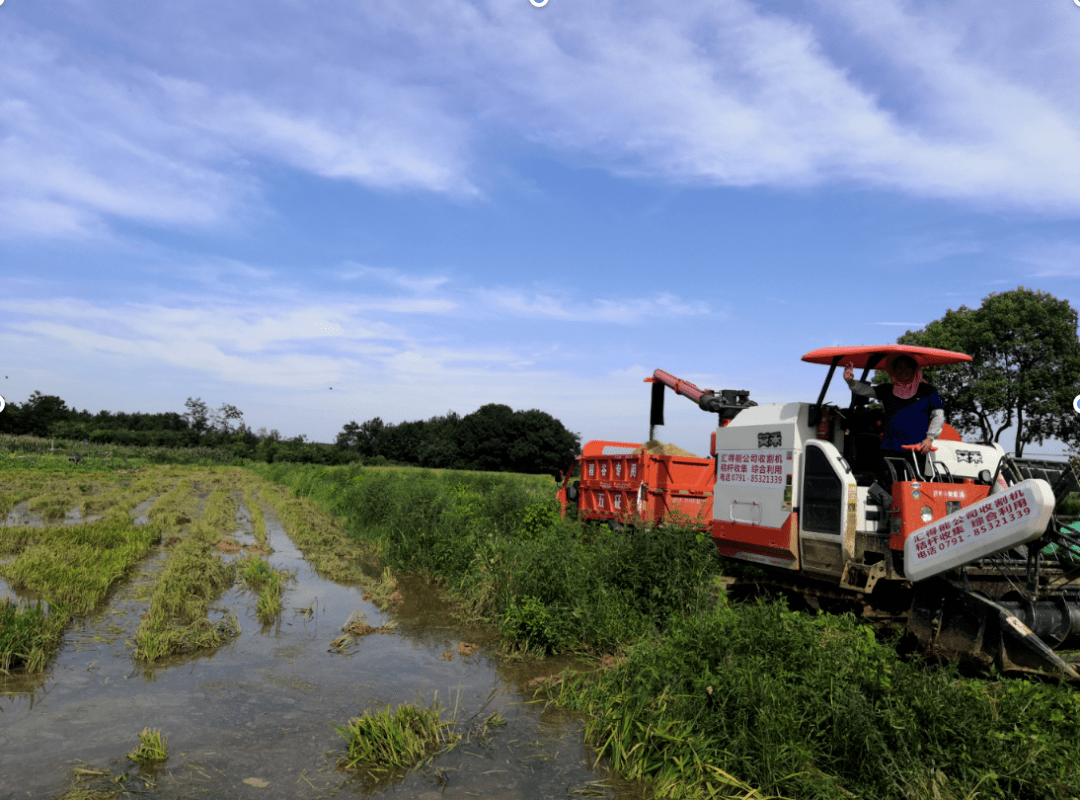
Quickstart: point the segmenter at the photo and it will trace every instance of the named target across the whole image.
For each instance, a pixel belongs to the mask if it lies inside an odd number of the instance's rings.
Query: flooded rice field
[[[0,798],[93,797],[215,797],[306,798],[390,795],[414,798],[477,797],[492,798],[641,797],[641,790],[596,770],[582,741],[580,721],[531,700],[536,679],[572,665],[567,661],[522,661],[496,655],[491,628],[456,622],[452,610],[424,580],[400,578],[394,605],[382,611],[359,582],[337,582],[320,577],[286,532],[281,518],[264,498],[230,486],[236,501],[233,530],[216,545],[217,558],[234,563],[250,552],[262,553],[272,569],[286,574],[281,611],[266,625],[256,615],[257,594],[239,580],[209,604],[209,625],[235,620],[240,631],[221,645],[148,661],[135,658],[133,642],[172,550],[186,536],[186,525],[206,507],[212,481],[207,474],[190,484],[191,514],[173,518],[174,525],[98,608],[68,625],[59,649],[44,672],[0,674]],[[360,715],[408,703],[426,706],[441,702],[444,719],[454,716],[465,739],[421,768],[374,777],[338,767],[347,745],[335,728]],[[29,527],[74,526],[87,522],[76,504],[47,520],[20,501],[5,516],[1,533]],[[168,760],[158,766],[137,766],[129,757],[144,729],[159,729],[167,741]],[[142,499],[130,498],[124,511],[145,525],[167,486]],[[15,590],[4,580],[0,594],[27,603],[35,593]],[[349,621],[365,621],[365,636],[342,632]],[[482,725],[484,719],[505,720],[505,724]],[[0,571],[12,557],[0,554]]]

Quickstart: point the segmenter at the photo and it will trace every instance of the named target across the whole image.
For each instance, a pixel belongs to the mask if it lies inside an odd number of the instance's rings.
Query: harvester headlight
[[[923,506],[920,515],[923,522],[927,523],[931,521],[933,517],[932,509],[928,506]]]

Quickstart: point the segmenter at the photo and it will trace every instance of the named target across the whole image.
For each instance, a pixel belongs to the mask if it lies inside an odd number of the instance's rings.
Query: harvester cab
[[[994,661],[1004,670],[1054,671],[1080,681],[1080,674],[1054,650],[1074,646],[1080,637],[1080,537],[1055,515],[1056,502],[1079,487],[1072,467],[1043,461],[1039,470],[1030,462],[1009,458],[998,444],[966,443],[948,424],[922,466],[915,457],[884,461],[878,449],[884,423],[883,413],[855,397],[845,409],[824,401],[836,369],[851,365],[862,370],[863,380],[890,356],[903,352],[925,368],[971,361],[967,354],[901,345],[822,348],[805,355],[802,360],[830,367],[817,401],[756,405],[745,391],[706,391],[658,369],[654,373],[652,426],[663,424],[662,395],[664,385],[719,416],[710,449],[714,484],[708,525],[720,555],[765,566],[779,585],[798,589],[812,604],[845,597],[863,609],[881,608],[908,626],[925,648],[947,656],[967,656]]]

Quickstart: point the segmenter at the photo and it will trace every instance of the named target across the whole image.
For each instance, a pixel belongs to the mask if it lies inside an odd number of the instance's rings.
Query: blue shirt
[[[884,408],[885,416],[884,435],[880,447],[886,450],[901,450],[903,445],[919,444],[926,438],[933,410],[943,408],[943,403],[936,389],[928,383],[923,382],[919,384],[915,395],[907,399],[895,397],[892,384],[880,384],[874,387],[877,398]]]

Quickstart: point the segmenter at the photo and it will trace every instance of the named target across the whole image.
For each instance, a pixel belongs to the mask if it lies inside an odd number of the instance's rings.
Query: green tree
[[[580,451],[580,436],[569,432],[560,421],[543,411],[512,411],[508,405],[488,404],[461,419],[459,443],[461,456],[467,468],[480,470],[507,471],[534,474],[555,474],[569,465]]]
[[[192,429],[200,436],[210,428],[210,411],[206,403],[199,398],[194,399],[190,397],[185,401],[187,412],[183,415]]]
[[[1068,302],[1046,293],[1021,287],[1016,290],[988,295],[977,310],[962,306],[918,331],[908,331],[897,339],[899,343],[959,351],[972,355],[972,362],[927,370],[926,378],[938,388],[946,407],[947,420],[960,432],[980,435],[985,442],[998,442],[1003,432],[1015,426],[1015,455],[1022,456],[1026,445],[1054,437],[1077,447],[1080,443],[1072,401],[1080,388],[1080,338],[1077,333],[1078,315]]]
[[[353,449],[357,447],[360,427],[354,420],[344,425],[342,431],[336,436],[335,443],[336,446],[343,449]]]
[[[386,456],[384,449],[384,443],[387,433],[388,426],[378,417],[363,422],[358,428],[355,435],[356,441],[356,447],[360,455],[367,457],[382,455]]]
[[[238,423],[239,427],[243,427],[242,417],[244,413],[234,406],[223,402],[221,407],[213,413],[214,429],[218,432],[228,434],[232,434],[238,428],[234,428],[234,423]]]
[[[446,415],[429,419],[425,425],[425,435],[419,451],[419,462],[422,466],[434,468],[460,469],[462,464],[458,446],[461,418],[456,412],[450,411]]]
[[[20,434],[24,433],[23,424],[23,415],[20,406],[16,403],[8,400],[5,405],[5,409],[0,414],[0,433],[7,434]]]
[[[35,391],[21,409],[21,419],[24,433],[41,437],[49,436],[50,428],[59,423],[66,421],[71,411],[63,400],[57,396],[44,395],[39,391]]]
[[[510,449],[514,471],[536,474],[558,474],[560,470],[567,469],[580,452],[580,436],[569,432],[561,422],[548,413],[535,409],[515,412],[517,420],[517,436]]]
[[[471,414],[466,415],[461,421],[459,445],[465,468],[483,471],[498,471],[510,469],[510,460],[509,450],[515,434],[514,427],[514,412],[509,406],[501,404],[486,404]]]

